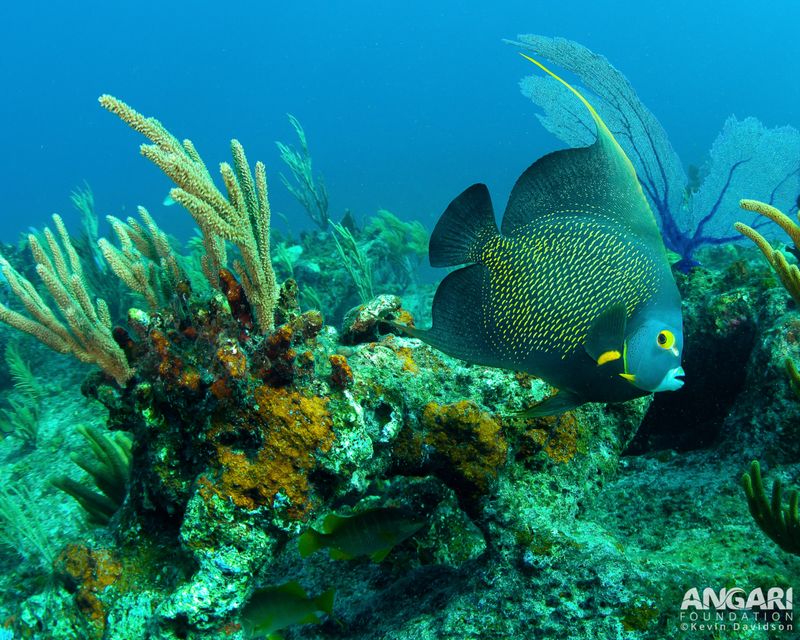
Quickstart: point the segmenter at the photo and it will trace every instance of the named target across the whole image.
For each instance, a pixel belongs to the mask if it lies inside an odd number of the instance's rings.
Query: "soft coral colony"
[[[42,240],[33,234],[28,237],[38,273],[47,293],[41,292],[4,258],[0,266],[16,302],[0,306],[0,321],[31,335],[57,352],[66,353],[100,368],[84,386],[84,393],[101,401],[110,410],[109,427],[134,434],[135,450],[127,465],[132,475],[129,492],[130,518],[149,533],[180,526],[182,512],[195,492],[207,503],[205,509],[216,514],[225,504],[251,510],[266,505],[280,511],[284,529],[308,515],[315,500],[307,475],[315,467],[314,451],[328,451],[334,438],[327,399],[310,385],[315,369],[314,338],[323,326],[319,312],[301,314],[289,288],[284,288],[281,304],[270,257],[270,213],[264,164],[257,162],[252,172],[240,143],[231,141],[233,163],[219,166],[226,193],[220,190],[190,140],[180,142],[155,119],[144,117],[121,101],[104,94],[99,103],[153,142],[141,145],[141,153],[161,168],[176,184],[170,195],[192,214],[203,235],[202,283],[194,272],[189,277],[164,234],[144,208],[139,208],[140,220],[108,218],[119,246],[101,238],[99,248],[111,271],[140,298],[145,309],[129,308],[126,329],[113,325],[108,303],[95,299],[74,244],[59,216],[53,216],[55,230],[45,229]],[[94,611],[84,611],[88,618],[98,619]],[[282,325],[275,330],[276,315]]]
[[[274,328],[274,309],[277,293],[269,252],[270,213],[264,164],[256,162],[254,179],[241,145],[235,139],[231,142],[233,165],[221,163],[220,170],[228,195],[221,194],[190,139],[181,143],[154,118],[146,118],[113,96],[103,95],[100,104],[153,142],[141,146],[142,154],[154,162],[178,185],[170,195],[190,211],[202,232],[205,255],[202,262],[203,272],[213,288],[226,287],[227,241],[236,247],[239,256],[232,265],[253,312],[252,325],[262,334]],[[0,265],[10,287],[29,315],[25,315],[0,305],[0,320],[35,337],[56,351],[73,354],[81,361],[97,365],[122,385],[133,375],[120,336],[114,334],[107,302],[101,299],[93,303],[84,277],[80,259],[59,216],[54,215],[57,236],[49,228],[44,231],[48,251],[33,234],[28,236],[37,272],[56,304],[56,310],[51,309],[32,284],[3,259]],[[145,210],[140,209],[144,227],[132,218],[126,224],[113,218],[111,223],[121,243],[119,250],[105,240],[100,240],[100,249],[111,267],[124,283],[154,306],[158,305],[158,291],[164,289],[164,280],[178,291],[184,278],[165,237]]]

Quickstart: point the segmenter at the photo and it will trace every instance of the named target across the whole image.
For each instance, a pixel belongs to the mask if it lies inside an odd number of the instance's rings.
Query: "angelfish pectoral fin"
[[[331,547],[329,550],[329,557],[334,560],[352,560],[355,556],[344,551]]]
[[[636,376],[634,374],[624,373],[620,373],[619,375],[633,384],[636,380]]]
[[[624,345],[627,317],[626,307],[621,303],[617,303],[608,307],[595,318],[590,327],[584,345],[585,352],[600,366],[618,360],[623,357]]]

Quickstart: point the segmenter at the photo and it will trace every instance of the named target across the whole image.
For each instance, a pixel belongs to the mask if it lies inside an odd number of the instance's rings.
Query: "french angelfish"
[[[314,598],[310,598],[298,582],[291,582],[277,587],[269,587],[255,591],[241,613],[242,627],[251,639],[265,637],[271,640],[281,638],[276,632],[287,627],[298,624],[309,624],[321,622],[320,613],[332,614],[335,594],[333,588]]]
[[[369,556],[373,562],[381,562],[396,545],[415,534],[426,522],[408,517],[401,509],[390,508],[375,508],[348,516],[330,514],[324,519],[321,532],[310,528],[299,537],[298,548],[302,557],[306,557],[322,548],[328,548],[330,557],[334,559],[348,560],[360,556]]]
[[[578,91],[534,59],[522,55],[568,88],[589,111],[597,129],[597,140],[588,147],[556,151],[537,160],[516,180],[498,231],[488,188],[483,184],[472,185],[450,203],[431,235],[429,250],[431,267],[466,265],[446,276],[437,289],[432,308],[433,325],[429,330],[408,329],[410,334],[449,354],[472,363],[527,372],[559,389],[559,393],[522,414],[527,416],[559,414],[586,402],[621,402],[658,391],[675,390],[682,386],[681,352],[683,347],[681,302],[656,221],[636,177],[634,167],[596,111]]]

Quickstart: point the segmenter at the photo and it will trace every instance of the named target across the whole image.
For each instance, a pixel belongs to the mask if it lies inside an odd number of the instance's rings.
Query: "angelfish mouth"
[[[682,378],[686,375],[682,367],[679,366],[670,370],[669,370],[662,381],[654,391],[674,391],[679,389],[684,385],[684,381]]]

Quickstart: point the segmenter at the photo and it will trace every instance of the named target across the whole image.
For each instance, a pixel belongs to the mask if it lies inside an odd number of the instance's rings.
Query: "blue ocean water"
[[[293,227],[307,227],[305,212],[277,180],[282,167],[273,141],[295,141],[285,114],[294,113],[305,126],[316,168],[326,178],[334,220],[348,207],[360,218],[383,208],[431,226],[451,198],[472,182],[486,181],[500,204],[522,169],[545,152],[560,145],[535,120],[535,107],[519,93],[518,81],[532,70],[502,39],[529,32],[568,37],[604,55],[627,76],[642,99],[660,119],[684,163],[701,163],[727,115],[755,115],[767,125],[799,124],[800,84],[797,80],[799,6],[789,0],[760,5],[742,0],[725,3],[558,2],[399,2],[358,0],[350,2],[257,3],[55,2],[6,3],[0,11],[0,126],[2,130],[0,240],[12,241],[29,226],[43,227],[52,211],[63,213],[71,225],[78,219],[69,202],[69,192],[86,180],[94,191],[100,214],[129,215],[139,203],[148,207],[167,231],[186,236],[192,223],[185,211],[160,207],[171,184],[161,172],[136,154],[141,138],[97,106],[96,98],[107,91],[160,120],[179,136],[190,137],[210,164],[229,158],[228,139],[240,138],[252,160],[263,159],[269,171],[273,209],[286,215]]]

